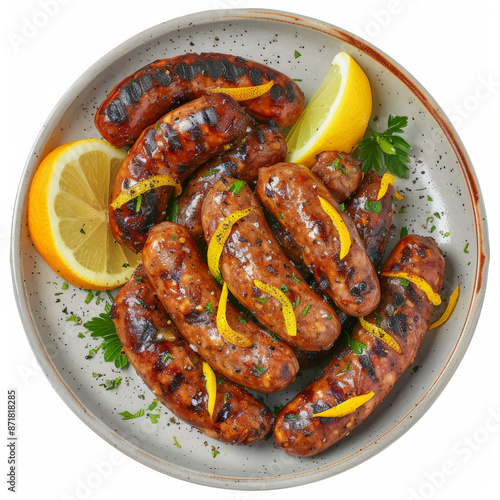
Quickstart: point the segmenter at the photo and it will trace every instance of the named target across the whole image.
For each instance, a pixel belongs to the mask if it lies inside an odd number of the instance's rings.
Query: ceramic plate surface
[[[20,312],[29,341],[42,368],[57,392],[82,421],[118,449],[149,467],[180,479],[221,488],[268,489],[289,487],[322,479],[351,468],[379,452],[409,429],[429,407],[454,373],[473,335],[485,291],[488,262],[488,241],[484,208],[475,174],[462,144],[441,109],[416,80],[394,61],[369,44],[340,29],[316,20],[278,11],[218,10],[198,13],[163,23],[135,36],[102,58],[80,77],[61,99],[48,119],[33,147],[20,183],[13,225],[11,261],[14,286]],[[247,447],[225,445],[210,439],[175,418],[163,407],[157,425],[145,417],[123,421],[120,412],[146,409],[154,397],[131,367],[119,372],[99,354],[88,360],[86,355],[99,344],[88,335],[80,338],[85,328],[68,319],[72,314],[85,321],[104,311],[104,301],[85,304],[86,291],[72,288],[62,290],[63,281],[51,271],[35,250],[29,237],[26,220],[29,183],[39,162],[49,151],[62,144],[86,137],[100,137],[93,124],[94,112],[110,90],[126,76],[156,59],[174,56],[189,51],[231,53],[268,64],[296,79],[309,99],[324,77],[334,56],[341,50],[350,53],[367,74],[372,86],[374,104],[371,125],[378,129],[385,125],[389,114],[409,116],[406,139],[413,146],[409,177],[396,183],[396,189],[406,197],[398,203],[399,212],[395,214],[396,234],[405,226],[409,233],[432,235],[446,254],[445,299],[460,282],[461,296],[452,317],[446,324],[428,334],[414,364],[398,382],[394,390],[369,418],[346,438],[319,456],[303,459],[289,456],[273,447],[272,438]],[[286,390],[263,398],[270,408],[290,400],[315,374],[315,370],[305,372]],[[100,385],[104,380],[123,376],[123,382],[117,391],[107,391]],[[213,448],[220,452],[214,459]],[[295,58],[295,49],[302,55]]]

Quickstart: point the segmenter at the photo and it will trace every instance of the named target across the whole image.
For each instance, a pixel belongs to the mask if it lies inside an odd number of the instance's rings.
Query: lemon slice
[[[120,245],[113,239],[109,226],[108,213],[110,189],[120,166],[126,155],[126,151],[116,149],[105,141],[98,139],[84,139],[60,146],[44,158],[34,176],[30,189],[28,204],[28,222],[31,239],[37,250],[50,267],[67,281],[80,288],[102,290],[115,288],[125,283],[141,260],[141,256]]]
[[[315,155],[325,150],[333,150],[351,153],[365,134],[372,108],[372,96],[369,81],[364,72],[351,56],[344,52],[340,52],[336,55],[328,72],[322,84],[314,94],[301,115],[288,134],[286,140],[288,148],[287,161],[312,166],[315,160]]]

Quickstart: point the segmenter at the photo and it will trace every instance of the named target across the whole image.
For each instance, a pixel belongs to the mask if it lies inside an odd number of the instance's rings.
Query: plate
[[[485,210],[476,176],[466,151],[447,117],[426,90],[400,65],[372,45],[333,25],[285,12],[235,9],[202,12],[165,22],[135,36],[104,56],[79,78],[56,105],[32,148],[19,185],[12,229],[11,262],[14,290],[25,331],[37,360],[56,391],[77,416],[96,433],[124,453],[151,468],[183,480],[223,488],[254,490],[284,488],[308,483],[336,475],[372,457],[405,433],[428,409],[453,375],[474,334],[485,292],[488,266],[488,238]],[[106,95],[125,76],[156,59],[174,56],[187,51],[232,53],[270,65],[298,80],[308,100],[322,81],[335,54],[345,50],[360,64],[371,82],[374,102],[371,125],[380,130],[389,114],[409,116],[406,138],[413,147],[408,180],[397,180],[396,189],[405,196],[395,215],[396,235],[405,227],[410,233],[432,235],[446,254],[444,298],[460,283],[461,296],[450,321],[428,334],[412,367],[402,376],[389,396],[365,422],[343,440],[319,456],[304,459],[289,456],[272,446],[272,438],[249,446],[229,446],[210,439],[162,410],[157,424],[146,416],[154,397],[130,366],[121,372],[105,361],[99,352],[91,358],[88,353],[99,345],[79,324],[104,311],[104,304],[112,299],[103,293],[86,303],[87,291],[70,287],[64,290],[63,281],[49,269],[30,242],[26,220],[29,184],[40,160],[58,145],[85,137],[100,137],[93,124],[94,112]],[[315,374],[305,370],[292,385],[278,394],[263,396],[270,409],[291,399]],[[105,391],[102,382],[122,376],[119,390]],[[142,408],[147,411],[143,417],[123,421],[119,413],[126,411],[133,413]]]

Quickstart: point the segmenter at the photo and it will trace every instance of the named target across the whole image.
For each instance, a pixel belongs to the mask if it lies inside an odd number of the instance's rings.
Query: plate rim
[[[370,43],[342,28],[318,19],[282,10],[237,8],[220,10],[216,9],[200,11],[164,21],[139,32],[116,46],[91,65],[65,92],[47,117],[28,154],[16,193],[11,230],[10,261],[12,282],[17,308],[24,330],[33,353],[49,382],[70,409],[93,431],[111,445],[135,460],[153,469],[179,479],[203,485],[222,488],[254,490],[287,488],[321,480],[336,475],[369,459],[397,440],[419,420],[431,406],[447,385],[463,358],[472,339],[482,308],[486,291],[489,262],[489,240],[487,219],[481,190],[470,158],[456,130],[439,105],[420,82],[398,62]],[[116,433],[82,405],[57,371],[36,329],[36,323],[29,308],[20,265],[21,257],[21,232],[26,220],[25,207],[31,179],[54,126],[75,96],[112,63],[135,47],[170,31],[184,29],[191,25],[203,25],[222,21],[236,21],[241,19],[259,21],[280,22],[320,31],[347,43],[370,57],[374,58],[408,87],[426,108],[442,131],[455,154],[468,188],[468,194],[474,213],[478,259],[475,267],[473,297],[468,307],[462,330],[448,359],[424,395],[411,410],[383,435],[373,441],[364,448],[342,459],[307,471],[270,477],[254,478],[216,476],[186,469],[165,460],[158,459]]]

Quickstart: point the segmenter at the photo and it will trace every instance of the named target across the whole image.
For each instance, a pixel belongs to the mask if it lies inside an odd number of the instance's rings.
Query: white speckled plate
[[[340,29],[316,20],[276,11],[220,10],[199,13],[163,23],[137,35],[106,55],[81,76],[62,98],[48,119],[35,144],[21,179],[13,223],[11,260],[14,286],[20,312],[31,346],[47,377],[68,406],[92,429],[123,452],[158,471],[189,481],[217,487],[253,489],[270,489],[299,485],[332,476],[356,465],[379,452],[409,429],[430,406],[453,374],[473,336],[485,291],[488,262],[488,240],[484,207],[473,169],[461,142],[444,113],[417,81],[395,62],[372,46]],[[335,54],[342,50],[351,54],[366,72],[372,85],[374,104],[373,120],[379,117],[377,128],[385,124],[389,113],[408,116],[407,139],[413,146],[409,180],[397,180],[397,188],[406,198],[397,204],[402,210],[394,216],[398,234],[404,225],[410,233],[432,234],[446,254],[445,298],[459,282],[462,291],[457,308],[447,323],[427,336],[414,365],[399,381],[391,394],[368,419],[345,439],[319,456],[306,459],[291,457],[273,448],[271,439],[248,447],[221,445],[175,419],[163,408],[157,425],[146,417],[124,421],[118,413],[146,408],[154,398],[131,367],[120,373],[99,354],[88,360],[85,355],[99,343],[88,336],[78,336],[84,328],[66,320],[73,314],[85,321],[103,311],[103,302],[85,304],[86,291],[72,288],[62,290],[63,281],[50,270],[34,249],[27,230],[26,207],[30,181],[41,158],[58,145],[81,138],[100,137],[93,124],[93,114],[109,90],[124,77],[155,59],[169,57],[188,51],[225,52],[264,62],[300,81],[308,99],[324,77]],[[311,378],[312,373],[303,373],[289,389],[263,399],[271,408],[292,398]],[[121,375],[124,379],[118,390],[108,391],[98,384]],[[213,446],[221,453],[213,458]],[[294,58],[295,49],[302,57]]]

